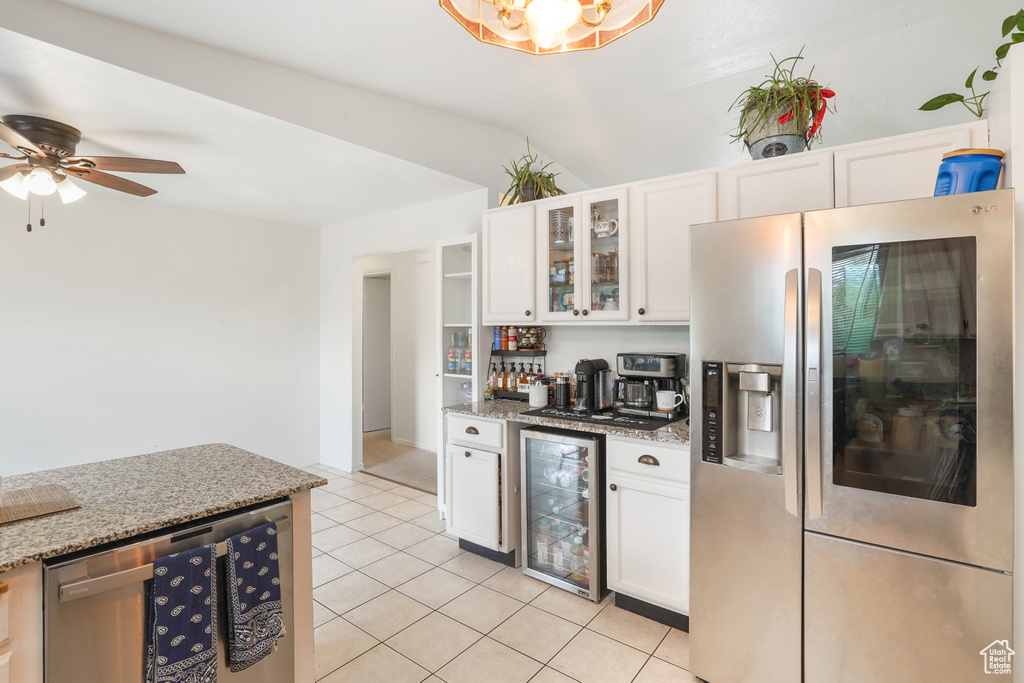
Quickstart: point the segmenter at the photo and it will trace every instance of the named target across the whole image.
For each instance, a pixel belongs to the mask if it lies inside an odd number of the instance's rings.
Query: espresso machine
[[[688,418],[688,400],[685,383],[686,373],[686,355],[678,353],[617,353],[617,379],[615,383],[613,405],[618,413],[673,421]],[[683,397],[682,402],[671,410],[659,410],[656,399],[656,391],[668,390]]]

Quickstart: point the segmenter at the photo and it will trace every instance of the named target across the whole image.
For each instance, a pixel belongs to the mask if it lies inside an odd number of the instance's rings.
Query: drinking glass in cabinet
[[[591,285],[590,308],[595,311],[619,309],[619,247],[621,236],[619,229],[619,208],[617,198],[591,203],[590,210],[590,275]]]
[[[572,310],[575,302],[574,293],[575,262],[574,255],[574,211],[572,206],[550,209],[548,213],[547,242],[548,246],[549,292],[548,302],[549,312],[560,312]]]

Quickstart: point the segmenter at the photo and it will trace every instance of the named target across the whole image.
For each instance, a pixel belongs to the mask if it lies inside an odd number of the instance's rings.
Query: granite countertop
[[[0,572],[34,561],[58,556],[224,512],[283,497],[326,484],[327,480],[313,474],[226,444],[209,444],[3,478],[3,492],[51,483],[64,486],[81,505],[79,509],[21,521],[0,526]]]
[[[520,401],[500,399],[498,400],[448,406],[443,409],[445,413],[463,414],[566,429],[660,442],[685,445],[689,444],[689,426],[683,421],[674,422],[656,430],[638,430],[615,426],[544,417],[525,415],[521,414],[532,409],[526,401]]]

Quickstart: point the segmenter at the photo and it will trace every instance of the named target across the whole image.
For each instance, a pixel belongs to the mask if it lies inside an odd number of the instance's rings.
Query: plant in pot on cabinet
[[[822,122],[826,111],[836,111],[827,101],[836,94],[811,78],[813,66],[807,76],[795,76],[794,72],[802,56],[802,50],[796,55],[778,61],[771,55],[775,70],[760,84],[747,89],[738,97],[729,110],[740,109],[740,120],[735,132],[731,136],[734,141],[743,141],[754,159],[774,157],[809,149],[812,141],[820,140]]]
[[[541,165],[537,154],[532,154],[527,138],[527,153],[517,160],[510,160],[511,168],[503,166],[504,171],[512,178],[511,184],[505,195],[504,203],[508,205],[530,201],[542,198],[566,194],[556,184],[555,177],[559,174],[545,170],[554,162]]]

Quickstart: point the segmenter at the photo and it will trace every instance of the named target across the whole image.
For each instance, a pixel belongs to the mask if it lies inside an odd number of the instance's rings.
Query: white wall
[[[396,443],[432,451],[436,451],[437,435],[437,388],[435,347],[437,294],[434,251],[430,248],[364,257],[357,263],[364,273],[390,271],[393,302],[392,325],[391,372],[388,376],[392,395],[391,438]],[[375,354],[363,344],[363,395],[366,396],[366,381],[378,381],[377,369],[365,366]],[[364,278],[364,285],[373,280]],[[368,320],[364,310],[363,321]],[[364,331],[363,339],[368,340]]]
[[[386,269],[385,275],[364,276],[363,319],[363,403],[362,432],[368,432],[391,429],[392,425],[392,293],[392,269]],[[372,270],[364,268],[364,273]]]
[[[318,230],[174,206],[90,187],[88,196],[66,207],[54,198],[46,202],[47,226],[25,232],[27,203],[0,192],[0,474],[38,470],[203,443],[224,442],[291,464],[309,464],[318,460]]]
[[[482,212],[487,208],[487,189],[481,189],[468,194],[322,229],[321,234],[321,319],[321,404],[321,462],[348,471],[362,469],[362,442],[359,424],[361,385],[361,334],[362,268],[359,262],[362,256],[404,250],[432,249],[437,239],[479,232]],[[433,321],[421,331],[437,349],[436,327]]]
[[[583,358],[601,358],[606,360],[614,372],[616,364],[616,355],[621,352],[668,352],[689,353],[689,328],[685,326],[547,326],[548,336],[546,342],[548,350],[543,370],[549,375],[555,372],[572,373],[577,361]],[[484,332],[493,335],[493,327],[487,327]],[[485,348],[490,339],[485,335]]]

